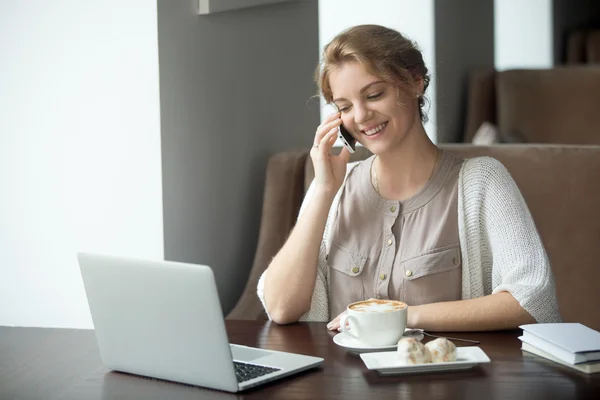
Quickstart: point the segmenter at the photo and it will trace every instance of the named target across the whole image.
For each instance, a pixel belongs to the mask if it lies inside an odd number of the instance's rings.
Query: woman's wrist
[[[322,201],[331,203],[333,200],[337,192],[337,190],[327,187],[326,186],[317,184],[313,197],[315,199],[319,201]]]
[[[407,312],[407,327],[410,328],[419,328],[419,306],[409,306]]]

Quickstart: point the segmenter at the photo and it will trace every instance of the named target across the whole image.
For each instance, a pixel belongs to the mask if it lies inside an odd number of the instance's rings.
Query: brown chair
[[[600,64],[600,29],[589,33],[587,38],[586,45],[586,52],[587,60],[588,64]]]
[[[566,59],[565,61],[567,65],[594,64],[600,64],[600,30],[594,29],[590,30],[580,30],[570,33],[567,38]]]
[[[571,33],[567,36],[566,45],[566,56],[565,63],[568,65],[575,65],[584,64],[587,62],[586,51],[586,32],[582,31],[576,31]]]
[[[597,109],[600,102],[600,65],[598,66],[577,66],[535,70],[516,70],[496,71],[492,69],[474,70],[469,77],[468,98],[464,138],[462,142],[471,143],[478,128],[485,122],[491,123],[498,128],[501,143],[514,143],[600,145],[600,114]]]
[[[600,314],[596,308],[600,301],[600,146],[512,145],[500,145],[484,147],[457,144],[441,146],[461,157],[490,156],[499,160],[507,167],[520,189],[528,205],[549,256],[556,283],[559,306],[564,320],[580,322],[600,331]],[[257,251],[248,282],[236,306],[227,317],[231,319],[267,319],[256,293],[257,281],[272,258],[283,244],[295,222],[303,196],[314,175],[308,150],[275,154],[268,163],[263,211]],[[363,147],[353,155],[352,161],[364,159],[370,155]]]

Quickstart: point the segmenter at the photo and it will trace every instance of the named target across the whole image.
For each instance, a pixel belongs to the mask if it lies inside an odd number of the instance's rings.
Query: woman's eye
[[[339,111],[343,113],[347,112],[348,111],[350,107],[342,107],[338,108],[338,112]]]
[[[372,95],[369,95],[367,98],[370,100],[374,100],[380,98],[383,93],[384,92],[380,92]]]

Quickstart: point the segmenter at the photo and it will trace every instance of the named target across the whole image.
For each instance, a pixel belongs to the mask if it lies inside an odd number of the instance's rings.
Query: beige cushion
[[[499,132],[497,127],[493,124],[486,121],[481,125],[475,133],[472,140],[473,145],[483,146],[487,146],[501,142],[500,141]]]

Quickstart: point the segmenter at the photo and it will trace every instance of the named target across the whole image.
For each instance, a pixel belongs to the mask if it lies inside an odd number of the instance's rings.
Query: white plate
[[[381,346],[370,346],[362,343],[352,336],[344,332],[334,335],[333,339],[334,343],[349,350],[351,352],[357,354],[371,352],[379,352],[396,350],[397,345]],[[411,330],[406,329],[404,337],[414,337],[420,341],[423,339],[423,333],[419,331]]]
[[[473,346],[467,347],[457,347],[457,360],[453,362],[433,363],[410,365],[406,365],[400,364],[397,360],[397,352],[382,352],[363,354],[359,355],[369,370],[377,370],[381,375],[406,374],[446,371],[468,369],[483,363],[489,363],[490,359],[481,348]]]

